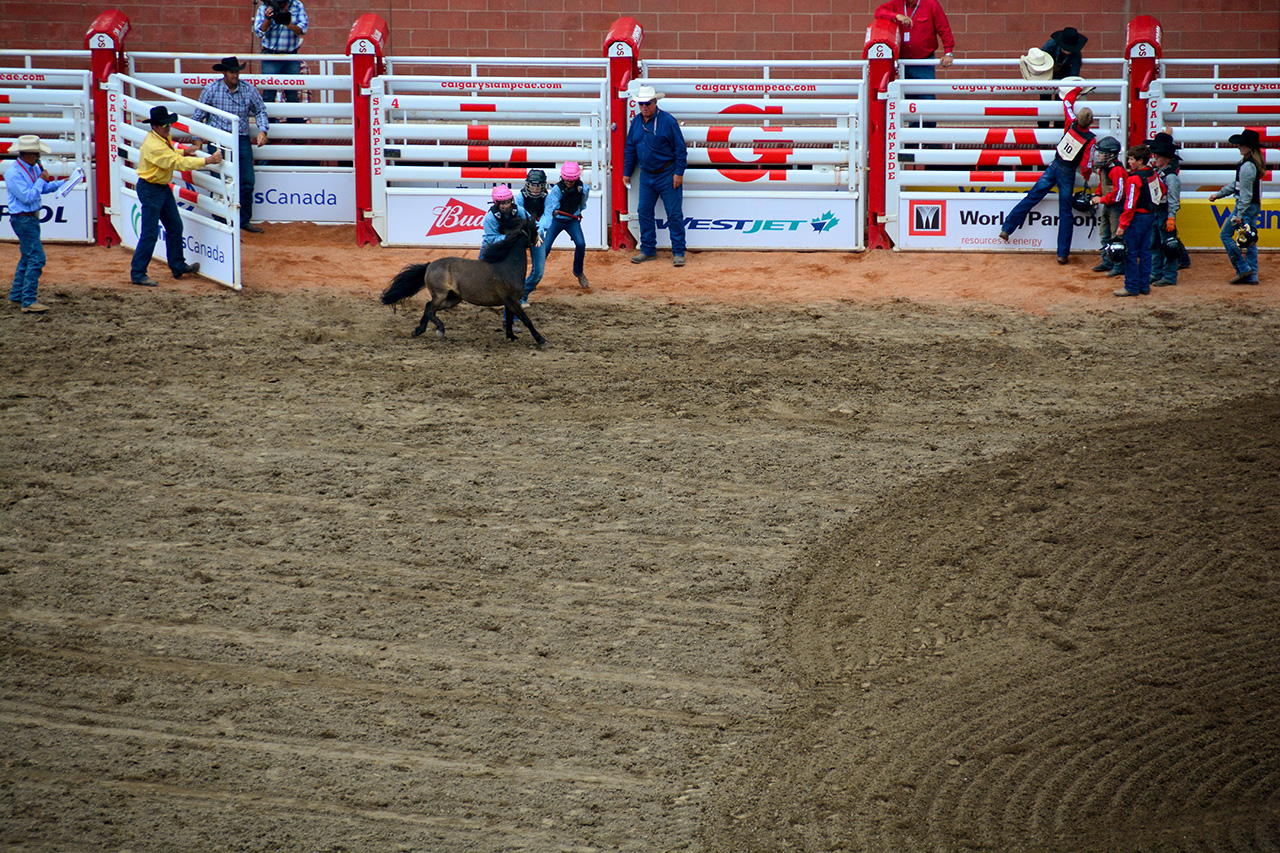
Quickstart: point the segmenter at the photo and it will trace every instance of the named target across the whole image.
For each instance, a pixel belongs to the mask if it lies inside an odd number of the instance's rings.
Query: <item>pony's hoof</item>
[[[537,344],[540,349],[548,349],[551,347],[550,342],[544,339]]]
[[[425,331],[425,327],[418,327],[413,330],[412,335],[415,338],[422,335]]]

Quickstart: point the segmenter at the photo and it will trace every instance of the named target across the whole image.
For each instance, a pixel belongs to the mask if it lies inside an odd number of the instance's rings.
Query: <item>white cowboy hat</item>
[[[646,85],[642,85],[638,87],[633,99],[638,103],[648,102],[663,97],[663,94],[658,92],[651,86]]]
[[[1059,89],[1059,95],[1060,99],[1064,99],[1074,88],[1081,87],[1081,96],[1086,95],[1094,91],[1094,87],[1084,85],[1088,82],[1083,78],[1078,76],[1070,76],[1061,79],[1059,82],[1063,84]]]
[[[1022,75],[1025,80],[1032,81],[1046,80],[1052,72],[1054,61],[1052,56],[1039,48],[1033,46],[1019,60]]]
[[[33,152],[37,153],[48,154],[52,154],[52,149],[37,136],[33,134],[20,135],[12,149],[18,153],[29,153]]]

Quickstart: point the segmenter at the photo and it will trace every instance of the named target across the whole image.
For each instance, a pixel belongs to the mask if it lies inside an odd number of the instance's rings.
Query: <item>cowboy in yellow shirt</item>
[[[157,106],[151,109],[149,121],[152,128],[141,145],[136,190],[142,209],[140,234],[131,265],[131,280],[133,284],[154,287],[158,284],[146,274],[159,234],[159,224],[164,223],[167,261],[175,279],[199,271],[199,263],[187,265],[184,258],[183,224],[170,185],[174,171],[189,171],[222,162],[221,151],[209,156],[189,156],[175,147],[170,136],[170,127],[179,118],[165,107]]]

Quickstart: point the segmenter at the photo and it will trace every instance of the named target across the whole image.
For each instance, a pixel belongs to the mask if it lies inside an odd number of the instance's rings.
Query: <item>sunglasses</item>
[[[642,107],[649,106],[654,102],[651,100],[647,100],[645,101],[637,101],[637,106]]]

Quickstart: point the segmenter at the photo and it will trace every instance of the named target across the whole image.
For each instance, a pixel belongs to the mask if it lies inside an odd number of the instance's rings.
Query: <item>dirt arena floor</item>
[[[1049,256],[693,254],[682,271],[665,262],[632,266],[621,253],[588,255],[592,291],[579,291],[559,250],[530,310],[552,347],[503,340],[495,313],[463,305],[445,316],[449,336],[409,337],[423,302],[396,313],[375,298],[401,265],[447,253],[355,247],[349,230],[281,225],[246,240],[244,293],[153,268],[160,290],[128,286],[125,250],[51,245],[41,296],[47,316],[1,312],[0,530],[0,847],[44,851],[1280,851],[1280,266],[1265,254],[1260,288],[1231,287],[1222,253],[1196,254],[1180,285],[1141,299],[1115,299],[1083,255],[1062,269]],[[2,245],[0,268],[13,269],[16,247]]]

